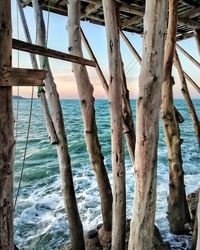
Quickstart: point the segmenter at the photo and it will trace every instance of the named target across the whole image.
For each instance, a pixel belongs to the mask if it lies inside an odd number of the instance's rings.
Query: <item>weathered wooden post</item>
[[[179,76],[181,84],[181,90],[185,99],[186,103],[188,107],[188,109],[192,119],[193,125],[197,139],[199,145],[200,147],[200,125],[197,114],[194,107],[187,85],[186,80],[182,67],[180,60],[176,51],[175,50],[174,64],[177,69]]]
[[[62,109],[60,104],[59,97],[53,77],[49,63],[48,58],[44,59],[43,57],[40,57],[40,63],[41,67],[45,66],[48,71],[47,79],[45,81],[45,87],[49,102],[50,102],[52,113],[52,117],[58,139],[59,143],[56,145],[59,163],[62,184],[62,188],[64,201],[64,205],[67,213],[69,224],[72,248],[74,250],[85,250],[82,224],[80,218],[77,206],[73,182],[71,167],[70,157],[68,151],[67,137],[66,137],[63,118],[62,113]],[[37,30],[38,45],[45,47],[46,43],[46,37],[45,26],[41,6],[40,7],[37,0],[32,1],[34,7]],[[45,60],[45,65],[43,64]]]
[[[125,136],[126,138],[128,148],[130,157],[132,162],[132,164],[134,164],[135,154],[135,132],[133,119],[128,89],[127,88],[126,77],[123,69],[123,79],[122,83],[123,87],[122,89],[123,93],[122,98],[123,96],[122,103],[123,127]],[[94,60],[96,63],[96,71],[98,76],[105,91],[107,96],[109,96],[109,87],[107,82],[100,67],[94,54],[91,48],[87,39],[82,30],[81,29],[81,34],[83,42],[87,50],[87,51],[93,61]]]
[[[175,49],[176,38],[177,16],[177,0],[169,1],[169,15],[167,37],[166,42],[166,46],[164,68],[164,80],[162,90],[162,106],[161,111],[164,127],[165,139],[167,146],[168,151],[169,167],[169,186],[168,209],[168,216],[170,228],[171,232],[179,234],[185,232],[185,224],[190,220],[188,208],[186,198],[184,182],[184,174],[182,166],[181,147],[181,143],[179,127],[178,122],[176,118],[173,101],[173,92],[172,88],[174,83],[174,81],[171,75],[172,68]]]
[[[135,184],[134,206],[130,229],[129,250],[145,250],[154,249],[153,244],[154,226],[156,205],[157,163],[157,150],[159,131],[159,115],[161,100],[161,88],[163,80],[163,69],[164,47],[164,43],[166,27],[166,10],[167,8],[165,0],[147,0],[145,9],[144,28],[143,53],[141,71],[139,79],[139,95],[137,103],[136,134]]]
[[[13,155],[14,143],[14,133],[13,129],[14,121],[12,103],[12,87],[0,87],[0,249],[5,250],[14,250],[13,239],[13,163],[14,159]],[[8,69],[12,66],[12,36],[11,13],[11,0],[2,0],[0,6],[0,86],[6,79],[5,74]]]
[[[123,144],[122,103],[122,70],[119,39],[119,32],[116,13],[115,4],[114,0],[106,1],[108,0],[102,0],[103,6],[107,38],[107,43],[110,75],[109,88],[110,114],[111,112],[111,127],[112,135],[111,133],[112,145],[112,160],[113,182],[113,212],[112,235],[112,250],[123,250],[125,247],[125,235],[126,213],[126,202],[125,179],[124,152]]]
[[[54,125],[49,111],[48,104],[46,97],[44,88],[43,87],[39,87],[38,90],[38,96],[40,99],[42,107],[46,125],[47,130],[48,134],[51,144],[56,144],[58,143],[58,139],[56,134],[55,131]],[[24,30],[25,35],[27,42],[32,43],[32,41],[28,27],[26,20],[26,19],[22,5],[20,0],[17,0],[19,11],[21,18],[22,23]],[[34,69],[38,69],[38,65],[37,60],[35,55],[30,53],[30,57],[32,65],[32,66]]]
[[[83,118],[84,122],[85,136],[86,140],[87,148],[90,158],[96,177],[99,189],[99,192],[101,200],[101,205],[103,221],[104,229],[106,231],[111,231],[112,223],[112,193],[111,188],[106,170],[104,163],[104,158],[101,151],[101,147],[99,142],[96,123],[94,106],[93,87],[90,81],[89,76],[87,70],[85,66],[76,64],[72,64],[73,70],[76,80],[78,92],[80,100]],[[69,54],[76,55],[82,57],[81,39],[80,24],[80,0],[68,0],[68,20]]]
[[[195,30],[194,32],[197,45],[198,50],[199,52],[199,56],[200,54],[200,30]]]

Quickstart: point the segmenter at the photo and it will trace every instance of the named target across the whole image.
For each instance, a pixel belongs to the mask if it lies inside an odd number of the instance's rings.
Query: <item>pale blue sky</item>
[[[109,74],[108,66],[106,36],[104,27],[92,24],[88,22],[82,22],[81,25],[90,44],[107,79]],[[71,63],[58,60],[50,59],[51,66],[58,88],[59,93],[61,98],[77,98],[76,84],[74,78],[74,76],[71,70]],[[65,17],[50,13],[50,20],[48,40],[48,47],[54,49],[67,52],[68,44],[67,32],[66,28],[67,24],[67,18]],[[127,76],[128,88],[129,88],[131,97],[137,97],[138,85],[137,81],[140,71],[140,67],[126,45],[121,40],[121,51]],[[180,53],[179,53],[183,68],[200,85],[199,69]],[[88,67],[91,81],[95,89],[94,93],[96,98],[105,98],[106,96],[94,69]],[[199,61],[199,56],[195,40],[196,39],[193,38],[180,42],[180,45]],[[33,9],[30,7],[26,7],[25,12],[28,24],[32,37],[33,42],[35,42],[35,23]],[[128,33],[126,34],[141,56],[142,48],[142,39],[139,35]],[[14,38],[18,38],[17,25],[17,21],[16,0],[12,0],[12,11],[13,33]],[[19,67],[27,67],[31,68],[30,58],[28,53],[20,52],[19,55]],[[177,75],[176,70],[173,70],[176,81],[174,88],[175,98],[183,98],[180,89],[180,84]],[[27,88],[20,88],[20,92],[22,96],[29,97],[31,92],[30,86]],[[23,29],[21,24],[20,15],[19,17],[19,39],[25,41]],[[192,98],[199,98],[199,95],[193,87],[188,84]],[[18,56],[17,52],[13,50],[13,65],[18,66],[17,60]],[[47,22],[47,13],[45,10],[44,14],[45,22]],[[84,56],[89,58],[87,54],[84,49]],[[16,93],[16,89],[14,89],[14,93]]]

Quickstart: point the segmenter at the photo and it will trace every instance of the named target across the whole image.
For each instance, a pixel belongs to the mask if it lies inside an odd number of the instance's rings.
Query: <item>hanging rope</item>
[[[20,177],[18,186],[15,199],[14,204],[14,211],[15,211],[18,198],[23,176],[25,164],[26,159],[26,155],[28,146],[30,130],[32,116],[33,104],[34,88],[35,87],[32,87],[31,100],[29,115],[28,126],[26,138],[24,152],[22,165]]]
[[[17,88],[17,101],[16,114],[15,125],[16,123],[15,130],[15,137],[17,141],[18,131],[18,123],[19,107],[19,85]],[[16,8],[17,16],[16,14],[17,22],[17,38],[19,41],[19,11],[18,6],[16,1]],[[17,66],[19,69],[19,49],[17,52]],[[15,155],[16,153],[16,145],[15,147]]]
[[[27,150],[28,146],[29,138],[31,123],[32,115],[33,105],[34,87],[32,87],[31,100],[29,115],[28,125],[26,138],[24,152],[22,165],[20,177],[18,186],[14,203],[14,211],[15,211],[20,190],[23,177],[24,170],[26,159]],[[48,7],[48,13],[47,26],[47,30],[46,41],[45,45],[47,48],[48,38],[49,29],[50,13],[50,0],[49,0]],[[42,87],[38,87],[38,94],[42,92],[45,92],[44,88],[41,86]],[[38,29],[38,20],[36,23],[36,41],[37,43]],[[47,57],[45,57],[43,69],[46,65],[46,63]]]

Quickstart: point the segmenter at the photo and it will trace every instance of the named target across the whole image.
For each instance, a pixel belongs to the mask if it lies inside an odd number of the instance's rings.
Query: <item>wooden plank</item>
[[[65,61],[67,61],[93,67],[96,67],[96,63],[94,61],[75,56],[65,53],[51,49],[40,46],[25,42],[19,40],[13,39],[13,49],[15,49],[31,53],[53,58]]]
[[[0,80],[0,85],[1,87],[16,86],[44,86],[43,81],[46,77],[47,71],[43,70],[28,69],[14,68],[7,68],[9,69],[5,70],[3,76]]]

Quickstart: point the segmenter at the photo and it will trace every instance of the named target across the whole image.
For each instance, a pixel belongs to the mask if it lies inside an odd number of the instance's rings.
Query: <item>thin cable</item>
[[[46,42],[46,47],[48,43],[49,32],[49,28],[50,18],[50,12],[51,4],[50,0],[49,0],[48,5],[48,10],[47,23],[47,29]]]
[[[18,122],[19,106],[19,85],[17,88],[17,102],[16,113],[16,117],[15,124],[16,122],[15,133],[15,137],[17,141],[18,129]],[[19,9],[16,1],[17,20],[17,37],[19,41]],[[18,60],[20,60],[19,57],[19,49],[17,52],[17,67],[19,68],[20,61]],[[15,155],[16,153],[16,145],[15,147]]]
[[[35,87],[32,87],[31,100],[29,115],[28,126],[26,138],[25,145],[24,153],[23,157],[23,161],[21,171],[20,178],[18,186],[16,195],[14,205],[14,210],[15,212],[18,196],[19,196],[19,192],[21,187],[22,179],[24,171],[25,163],[26,159],[26,155],[28,146],[30,130],[32,116],[33,104],[34,88]]]

